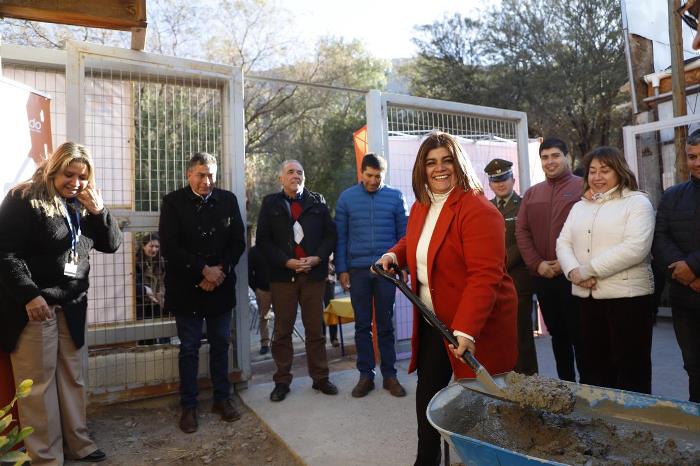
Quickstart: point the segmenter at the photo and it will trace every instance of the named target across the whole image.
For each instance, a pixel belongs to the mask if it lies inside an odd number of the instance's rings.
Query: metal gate
[[[191,154],[200,151],[212,152],[219,162],[220,185],[236,194],[245,219],[243,88],[243,76],[240,68],[70,41],[65,51],[6,46],[0,48],[4,75],[52,95],[52,117],[55,129],[54,147],[67,140],[85,143],[95,158],[96,177],[107,206],[118,219],[124,233],[124,243],[116,254],[93,253],[88,307],[89,390],[93,400],[107,400],[172,391],[177,388],[178,374],[174,319],[166,314],[147,316],[137,313],[137,304],[142,297],[136,287],[136,264],[144,235],[157,231],[160,202],[163,195],[186,184],[185,167]],[[246,258],[235,269],[239,278],[236,291],[238,307],[234,314],[236,334],[231,351],[230,373],[233,381],[246,381],[250,376]],[[208,348],[203,345],[200,361],[200,376],[208,376]]]

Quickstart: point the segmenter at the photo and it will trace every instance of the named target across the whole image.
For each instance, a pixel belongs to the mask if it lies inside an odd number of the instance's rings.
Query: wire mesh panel
[[[115,254],[92,253],[88,312],[89,390],[92,395],[106,394],[107,399],[118,398],[130,388],[166,385],[165,391],[174,388],[178,379],[176,334],[174,320],[163,306],[164,259],[159,254],[157,235],[160,202],[164,194],[186,185],[186,163],[194,152],[210,152],[218,161],[219,186],[229,189],[240,181],[232,176],[232,151],[240,152],[234,139],[242,144],[241,116],[232,114],[232,106],[240,104],[242,116],[242,100],[231,84],[237,71],[229,67],[84,44],[70,44],[68,52],[3,45],[3,75],[50,95],[54,148],[69,139],[85,143],[94,158],[96,182],[108,207],[116,217],[124,234],[124,242]],[[200,354],[200,376],[208,375],[208,346],[203,344]],[[234,369],[241,363],[232,344],[230,359]]]
[[[164,82],[142,82],[139,76],[139,81],[132,81],[131,90],[134,95],[134,131],[136,211],[157,212],[163,195],[180,187],[185,177],[184,170],[188,159],[194,152],[208,152],[220,159],[222,145],[222,89],[205,80],[190,80],[186,82],[168,82],[167,76]]]
[[[657,206],[663,192],[677,182],[676,164],[677,154],[675,143],[675,128],[680,127],[689,128],[692,132],[700,123],[700,115],[691,115],[672,119],[626,127],[624,128],[625,150],[625,156],[628,163],[636,175],[640,189],[648,193],[653,205]],[[686,157],[683,152],[680,157]]]
[[[518,153],[518,121],[495,118],[491,116],[456,112],[446,109],[442,110],[433,108],[429,109],[388,103],[386,107],[386,116],[388,175],[391,185],[402,190],[410,207],[415,200],[412,185],[412,171],[418,149],[426,134],[435,129],[455,135],[478,175],[488,197],[493,197],[484,168],[493,158],[501,158],[513,162],[513,173],[518,173],[519,160]],[[397,292],[395,313],[397,341],[411,339],[413,322],[412,305],[402,294]],[[516,175],[516,191],[520,191],[519,179]]]
[[[390,105],[387,109],[387,126],[389,134],[396,133],[416,135],[421,136],[435,129],[447,132],[453,135],[475,140],[499,138],[515,141],[517,137],[517,124],[513,121],[488,118],[471,115]]]
[[[163,305],[165,261],[160,255],[157,235],[159,207],[163,196],[186,185],[186,164],[195,152],[209,152],[217,158],[220,174],[225,172],[226,157],[224,153],[222,108],[224,99],[224,83],[205,77],[182,78],[170,76],[166,70],[123,69],[123,63],[101,60],[93,65],[88,54],[81,87],[84,105],[84,139],[94,154],[97,178],[107,205],[119,212],[126,228],[124,244],[116,254],[106,255],[97,253],[93,254],[88,317],[93,342],[90,363],[90,387],[93,394],[116,388],[174,382],[178,381],[176,334],[174,319]],[[208,353],[204,345],[200,370],[202,376],[208,373]],[[127,212],[141,215],[138,229],[128,227],[131,215]]]

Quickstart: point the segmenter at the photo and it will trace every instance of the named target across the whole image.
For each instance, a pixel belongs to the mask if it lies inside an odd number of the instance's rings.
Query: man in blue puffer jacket
[[[355,315],[355,337],[357,353],[357,366],[361,377],[351,393],[353,397],[365,397],[374,387],[375,356],[372,340],[372,304],[374,300],[383,385],[393,396],[405,396],[406,392],[397,380],[395,365],[396,358],[393,319],[393,310],[395,298],[395,287],[389,282],[370,272],[370,266],[387,250],[404,236],[407,220],[407,211],[405,199],[401,191],[383,184],[387,166],[386,161],[383,157],[370,153],[364,156],[361,166],[361,182],[342,192],[337,203],[335,219],[338,237],[335,263],[339,279],[344,290],[350,290],[351,300]]]

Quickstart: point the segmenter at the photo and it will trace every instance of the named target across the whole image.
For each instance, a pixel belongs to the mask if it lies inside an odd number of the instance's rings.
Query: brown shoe
[[[221,420],[228,422],[233,422],[240,419],[241,416],[239,412],[233,404],[231,400],[223,400],[219,401],[216,401],[213,403],[211,412],[215,414],[221,414]]]
[[[180,429],[185,433],[193,433],[197,431],[198,427],[197,415],[197,411],[196,407],[191,407],[189,408],[183,408],[179,424]]]
[[[371,379],[364,377],[360,377],[359,381],[353,389],[351,393],[352,397],[358,398],[365,397],[369,392],[375,388],[374,381]]]
[[[389,391],[392,396],[398,397],[402,397],[406,396],[406,392],[399,382],[397,378],[393,377],[394,378],[383,379],[383,388]]]

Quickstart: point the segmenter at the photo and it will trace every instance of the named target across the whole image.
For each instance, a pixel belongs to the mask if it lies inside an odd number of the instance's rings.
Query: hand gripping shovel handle
[[[401,279],[397,278],[399,271],[396,264],[392,264],[391,271],[385,271],[381,265],[376,263],[372,265],[372,270],[380,276],[394,284],[416,307],[422,316],[456,349],[459,345],[457,339],[444,323],[438,319],[436,315],[426,307],[419,297],[415,295]],[[464,362],[468,364],[475,373],[477,379],[484,388],[487,395],[503,400],[509,401],[501,388],[495,382],[488,372],[473,355],[470,351],[465,350],[461,358]]]
[[[456,348],[460,345],[454,335],[446,326],[443,322],[439,320],[435,314],[427,308],[420,298],[409,289],[405,282],[398,277],[399,271],[397,265],[393,263],[391,271],[385,271],[381,265],[373,263],[372,268],[377,274],[391,282],[415,305],[423,317],[452,345]],[[483,366],[477,361],[471,353],[467,349],[461,358],[476,372],[483,370]]]

